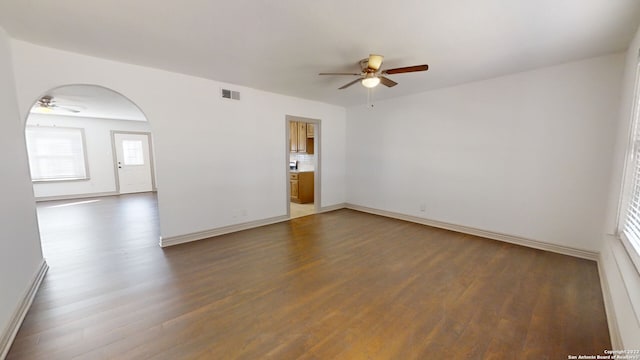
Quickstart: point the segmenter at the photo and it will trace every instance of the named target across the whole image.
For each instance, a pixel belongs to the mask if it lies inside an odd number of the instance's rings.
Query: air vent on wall
[[[221,89],[221,92],[222,98],[237,100],[240,100],[240,94],[238,91],[234,91],[226,89]]]

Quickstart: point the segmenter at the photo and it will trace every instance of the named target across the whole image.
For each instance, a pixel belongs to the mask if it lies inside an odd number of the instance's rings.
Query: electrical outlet
[[[426,202],[425,204],[424,202],[420,204],[420,212],[425,212],[426,210]]]

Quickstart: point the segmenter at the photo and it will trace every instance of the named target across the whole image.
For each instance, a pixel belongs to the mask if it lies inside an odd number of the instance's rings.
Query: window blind
[[[636,140],[634,146],[632,157],[633,177],[631,195],[627,209],[626,221],[625,222],[624,231],[628,238],[637,242],[640,241],[640,146],[637,145],[638,140]]]
[[[624,191],[627,195],[622,204],[623,224],[620,238],[623,239],[623,243],[638,271],[640,271],[640,128],[639,124],[640,98],[640,82],[638,76],[640,73],[640,66],[636,68],[636,88],[634,94],[634,105],[630,136],[628,155],[628,161],[626,166],[625,175],[626,188]]]
[[[87,178],[87,172],[85,160],[84,145],[84,137],[83,130],[78,128],[68,128],[32,126],[28,126],[25,133],[32,181],[73,180]]]

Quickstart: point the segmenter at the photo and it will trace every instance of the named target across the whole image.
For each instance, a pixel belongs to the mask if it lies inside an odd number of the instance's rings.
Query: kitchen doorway
[[[287,168],[287,217],[294,218],[310,215],[317,213],[320,206],[320,141],[321,131],[320,120],[286,115],[286,122],[287,157],[288,161]]]

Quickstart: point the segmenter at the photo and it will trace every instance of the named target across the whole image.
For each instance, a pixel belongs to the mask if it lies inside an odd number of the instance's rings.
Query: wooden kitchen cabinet
[[[298,152],[298,122],[294,122],[292,121],[289,123],[290,127],[290,152]]]
[[[310,123],[306,123],[306,150],[307,154],[314,154],[314,140],[315,142],[314,136],[315,138],[314,129],[314,124]]]
[[[290,173],[290,201],[303,204],[306,203],[310,203],[314,202],[314,171],[305,171],[301,172]]]
[[[302,152],[303,153],[307,152],[306,142],[307,140],[307,124],[303,122],[297,122],[298,128],[298,137],[297,135],[298,142],[297,146],[298,148],[298,152]]]
[[[292,121],[289,123],[290,129],[290,152],[313,154],[314,152],[314,131],[313,124],[302,122],[298,122]]]

